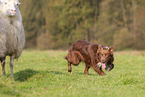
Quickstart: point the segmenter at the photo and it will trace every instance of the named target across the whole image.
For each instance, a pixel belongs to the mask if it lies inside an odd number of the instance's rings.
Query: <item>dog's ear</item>
[[[98,46],[99,50],[102,50],[102,46],[100,45]]]
[[[111,55],[113,55],[114,47],[112,45],[109,49]]]
[[[97,53],[101,53],[100,52],[102,49],[101,45],[98,45],[98,48]]]

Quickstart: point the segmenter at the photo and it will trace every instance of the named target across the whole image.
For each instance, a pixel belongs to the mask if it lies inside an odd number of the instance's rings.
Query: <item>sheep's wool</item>
[[[25,37],[24,30],[22,22],[22,17],[18,7],[17,6],[17,11],[15,16],[12,17],[8,16],[4,13],[0,11],[0,58],[4,57],[8,55],[14,55],[16,59],[17,58],[21,55],[21,53],[24,47],[25,41]],[[4,0],[8,2],[13,1],[18,3],[20,1],[16,0]],[[2,10],[4,8],[1,8],[2,5],[0,5],[0,9]]]

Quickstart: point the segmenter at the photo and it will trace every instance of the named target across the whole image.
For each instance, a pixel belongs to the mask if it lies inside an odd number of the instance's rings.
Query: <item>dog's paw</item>
[[[97,62],[97,67],[101,69],[102,69],[102,63],[100,61],[98,64]]]

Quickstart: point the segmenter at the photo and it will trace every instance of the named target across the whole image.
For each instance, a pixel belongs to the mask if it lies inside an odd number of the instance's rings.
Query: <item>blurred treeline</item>
[[[82,39],[86,40],[90,42],[109,46],[113,45],[116,50],[130,49],[134,49],[141,50],[145,49],[145,0],[20,0],[21,4],[20,7],[23,18],[23,22],[25,30],[26,36],[26,48],[52,49],[66,49],[75,41]]]

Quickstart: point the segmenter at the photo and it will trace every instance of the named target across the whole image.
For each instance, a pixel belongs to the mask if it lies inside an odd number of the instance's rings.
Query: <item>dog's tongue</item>
[[[102,68],[105,69],[106,67],[105,63],[102,63]]]

